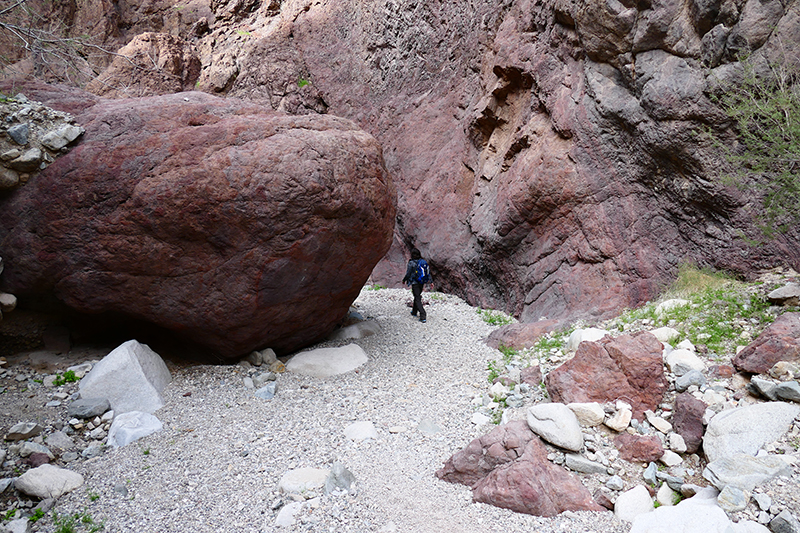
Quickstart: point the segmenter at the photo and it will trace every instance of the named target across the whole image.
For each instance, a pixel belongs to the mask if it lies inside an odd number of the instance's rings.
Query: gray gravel
[[[423,325],[409,315],[410,292],[402,290],[363,290],[356,304],[364,318],[378,320],[383,334],[355,341],[367,351],[369,362],[357,371],[324,380],[285,373],[278,377],[278,393],[272,401],[258,399],[242,382],[252,370],[242,366],[171,366],[174,379],[165,392],[166,406],[156,413],[165,426],[162,432],[89,460],[67,465],[85,476],[85,487],[61,498],[56,509],[61,513],[87,510],[95,521],[104,521],[106,532],[270,532],[274,531],[355,532],[583,532],[628,531],[611,513],[566,513],[548,520],[471,502],[470,488],[441,482],[433,474],[455,452],[494,426],[476,427],[470,420],[475,409],[470,400],[488,389],[486,363],[500,354],[482,343],[491,330],[474,309],[456,297],[426,294],[429,321]],[[345,465],[357,479],[354,493],[336,496],[306,494],[307,504],[295,525],[286,529],[273,526],[279,508],[293,500],[277,491],[278,480],[288,470],[301,467],[330,468],[336,459]],[[344,438],[344,428],[355,421],[373,421],[380,439],[356,444]],[[423,421],[434,421],[443,431],[430,437],[416,429]],[[51,519],[37,523],[39,531],[54,531]],[[396,426],[406,427],[406,432],[389,433]]]

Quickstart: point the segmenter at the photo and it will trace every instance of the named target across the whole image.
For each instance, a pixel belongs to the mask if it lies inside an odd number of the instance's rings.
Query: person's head
[[[417,260],[421,258],[421,255],[420,251],[416,248],[412,248],[411,253],[411,259]]]

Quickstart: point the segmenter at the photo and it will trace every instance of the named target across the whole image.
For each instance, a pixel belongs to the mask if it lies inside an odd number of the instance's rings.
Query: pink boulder
[[[688,392],[685,392],[678,395],[675,400],[672,422],[674,430],[683,437],[687,448],[687,453],[695,453],[700,447],[705,429],[703,422],[703,417],[707,407],[705,403],[697,399]]]
[[[345,315],[375,266],[391,244],[395,213],[395,191],[376,140],[349,121],[328,115],[286,116],[237,99],[222,99],[198,92],[137,99],[105,100],[88,95],[82,103],[75,103],[74,88],[64,95],[86,133],[74,148],[0,202],[0,241],[6,266],[2,288],[21,297],[54,296],[81,313],[112,312],[162,326],[207,347],[224,358],[234,358],[265,346],[285,354],[326,337]],[[59,89],[48,87],[38,97],[36,86],[17,86],[16,90],[58,109]]]
[[[567,510],[576,511],[581,510],[600,511],[605,510],[594,501],[590,493],[575,476],[547,460],[547,451],[540,439],[529,429],[525,421],[515,421],[497,428],[487,435],[473,441],[468,447],[454,455],[436,475],[443,480],[473,485],[473,500],[523,513],[541,516],[553,516]]]
[[[645,410],[654,410],[661,401],[667,386],[663,368],[661,343],[650,332],[640,332],[633,335],[623,335],[613,338],[608,336],[597,342],[582,342],[573,358],[549,373],[545,380],[548,393],[552,401],[566,404],[576,402],[608,402],[621,399],[632,405],[634,418],[641,419]]]
[[[767,328],[759,335],[757,339],[736,355],[733,361],[733,365],[738,371],[756,374],[765,373],[776,363],[780,361],[789,361],[793,362],[800,361],[800,313],[795,312],[782,314]]]
[[[490,347],[498,349],[503,346],[517,350],[528,348],[535,345],[539,338],[557,328],[560,322],[556,320],[541,320],[536,322],[510,324],[499,328],[491,333],[486,342]]]
[[[614,444],[620,453],[620,457],[624,460],[630,462],[648,462],[657,461],[665,453],[661,442],[657,437],[653,436],[634,435],[627,433],[621,433],[614,438]]]

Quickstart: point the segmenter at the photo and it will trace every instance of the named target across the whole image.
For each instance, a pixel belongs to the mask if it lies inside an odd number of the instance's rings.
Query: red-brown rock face
[[[85,99],[83,104],[70,100],[70,109],[87,132],[77,146],[3,201],[0,210],[0,246],[6,266],[2,281],[5,288],[20,296],[52,293],[72,308],[89,313],[113,311],[161,325],[213,349],[225,357],[235,357],[264,346],[283,353],[314,342],[329,333],[343,316],[391,242],[395,211],[395,190],[386,172],[378,142],[349,121],[330,116],[286,116],[234,99],[224,100],[201,93],[128,100]],[[40,96],[57,108],[59,96],[50,86]],[[36,100],[36,87],[16,87]]]
[[[81,35],[97,25],[112,44],[129,42],[138,33],[151,31],[178,36],[195,48],[201,64],[199,89],[256,100],[293,114],[328,113],[352,119],[381,142],[388,169],[398,187],[398,222],[392,248],[373,273],[376,282],[394,285],[402,275],[409,245],[416,245],[430,261],[438,289],[460,294],[471,303],[510,311],[524,320],[603,317],[655,297],[683,260],[745,274],[786,262],[800,269],[800,228],[757,247],[749,243],[759,238],[756,191],[747,196],[715,180],[715,172],[724,165],[720,152],[696,134],[709,126],[723,128],[726,120],[711,98],[728,82],[737,83],[738,54],[751,51],[755,61],[795,61],[800,55],[800,5],[771,0],[721,9],[719,2],[675,1],[610,4],[604,0],[493,0],[404,2],[396,0],[178,0],[129,1],[118,5],[106,1],[75,4],[69,17]],[[111,83],[123,87],[137,80],[115,79]]]

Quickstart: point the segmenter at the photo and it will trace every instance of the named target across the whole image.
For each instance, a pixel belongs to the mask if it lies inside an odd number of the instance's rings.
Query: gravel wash
[[[86,477],[84,486],[57,500],[58,514],[85,512],[109,532],[269,532],[278,531],[418,533],[553,532],[623,532],[629,529],[610,513],[565,513],[553,518],[534,517],[472,502],[469,487],[442,482],[433,474],[454,453],[495,426],[476,426],[470,421],[475,409],[472,399],[488,390],[486,364],[500,355],[482,342],[495,327],[485,323],[475,309],[454,296],[425,292],[429,320],[424,325],[409,315],[410,291],[398,289],[364,290],[354,305],[363,316],[380,324],[382,333],[365,339],[324,343],[316,347],[358,343],[368,354],[369,362],[352,373],[323,379],[285,373],[278,375],[278,392],[273,400],[259,399],[242,381],[253,369],[243,365],[209,366],[170,363],[173,380],[164,393],[166,405],[156,413],[165,429],[124,447],[106,450],[101,456],[64,465]],[[340,495],[304,494],[305,505],[292,526],[280,528],[274,522],[281,507],[295,500],[277,490],[281,475],[296,467],[329,468],[338,460],[356,477],[352,492]],[[359,443],[347,440],[343,430],[354,421],[371,421],[380,438]],[[34,530],[50,532],[57,528],[49,516],[34,524]],[[442,430],[432,435],[417,430],[419,423],[435,422]]]

